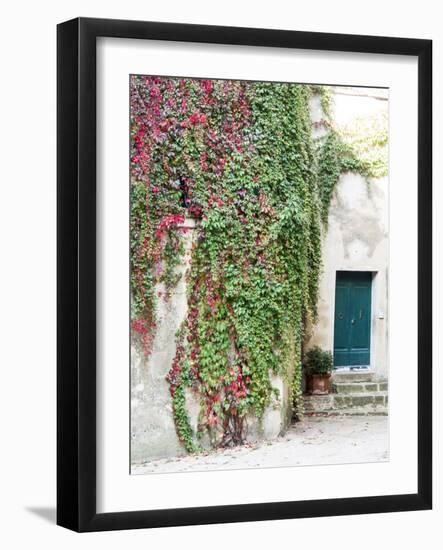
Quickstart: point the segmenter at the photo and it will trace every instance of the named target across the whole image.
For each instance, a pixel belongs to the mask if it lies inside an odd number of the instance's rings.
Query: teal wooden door
[[[370,272],[358,272],[338,271],[336,278],[335,313],[334,334],[334,366],[338,367],[353,366],[370,366],[371,299],[371,292],[372,276]]]

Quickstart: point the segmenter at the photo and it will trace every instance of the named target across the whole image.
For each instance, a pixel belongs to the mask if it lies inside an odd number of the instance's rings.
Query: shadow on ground
[[[50,523],[55,524],[56,522],[56,507],[26,507],[26,510],[30,513],[35,515],[41,518]]]

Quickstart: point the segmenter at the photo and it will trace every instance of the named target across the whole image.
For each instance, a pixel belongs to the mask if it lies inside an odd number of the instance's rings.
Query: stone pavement
[[[277,467],[375,462],[388,461],[388,416],[336,416],[334,417],[309,417],[291,427],[285,435],[276,439],[258,444],[214,451],[203,454],[170,459],[161,459],[132,467],[132,474],[164,473],[253,468]]]

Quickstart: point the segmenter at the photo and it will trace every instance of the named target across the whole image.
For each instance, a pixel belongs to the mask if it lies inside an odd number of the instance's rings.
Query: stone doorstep
[[[388,383],[384,381],[382,382],[332,382],[332,388],[335,393],[342,394],[383,391],[387,391],[388,387]]]
[[[330,394],[325,396],[305,395],[304,398],[305,414],[310,415],[338,415],[342,414],[346,415],[359,414],[387,414],[388,400],[388,394],[385,390],[384,392],[363,392],[351,394]]]
[[[362,392],[360,393],[356,393],[341,395],[343,394],[333,394],[334,408],[362,406],[373,405],[379,405],[386,406],[388,401],[388,392]]]
[[[388,416],[388,408],[386,407],[376,406],[378,407],[367,409],[369,408],[361,408],[337,409],[321,411],[305,411],[305,416],[310,417],[351,416]]]
[[[304,395],[304,403],[305,413],[310,412],[321,412],[331,410],[334,408],[334,403],[333,398],[331,394],[322,396],[308,395]]]
[[[365,382],[367,383],[375,381],[375,376],[373,372],[363,371],[340,371],[332,373],[332,383],[339,383],[343,382],[352,383],[352,382],[359,383]]]

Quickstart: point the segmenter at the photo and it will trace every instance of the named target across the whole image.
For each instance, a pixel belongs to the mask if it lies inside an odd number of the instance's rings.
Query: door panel
[[[334,332],[334,366],[365,366],[370,364],[371,293],[372,274],[368,272],[344,272],[337,272],[336,285],[335,317]]]
[[[337,281],[336,291],[335,322],[334,355],[334,364],[338,364],[346,367],[349,363],[349,331],[348,314],[350,299],[350,286],[342,285]]]

